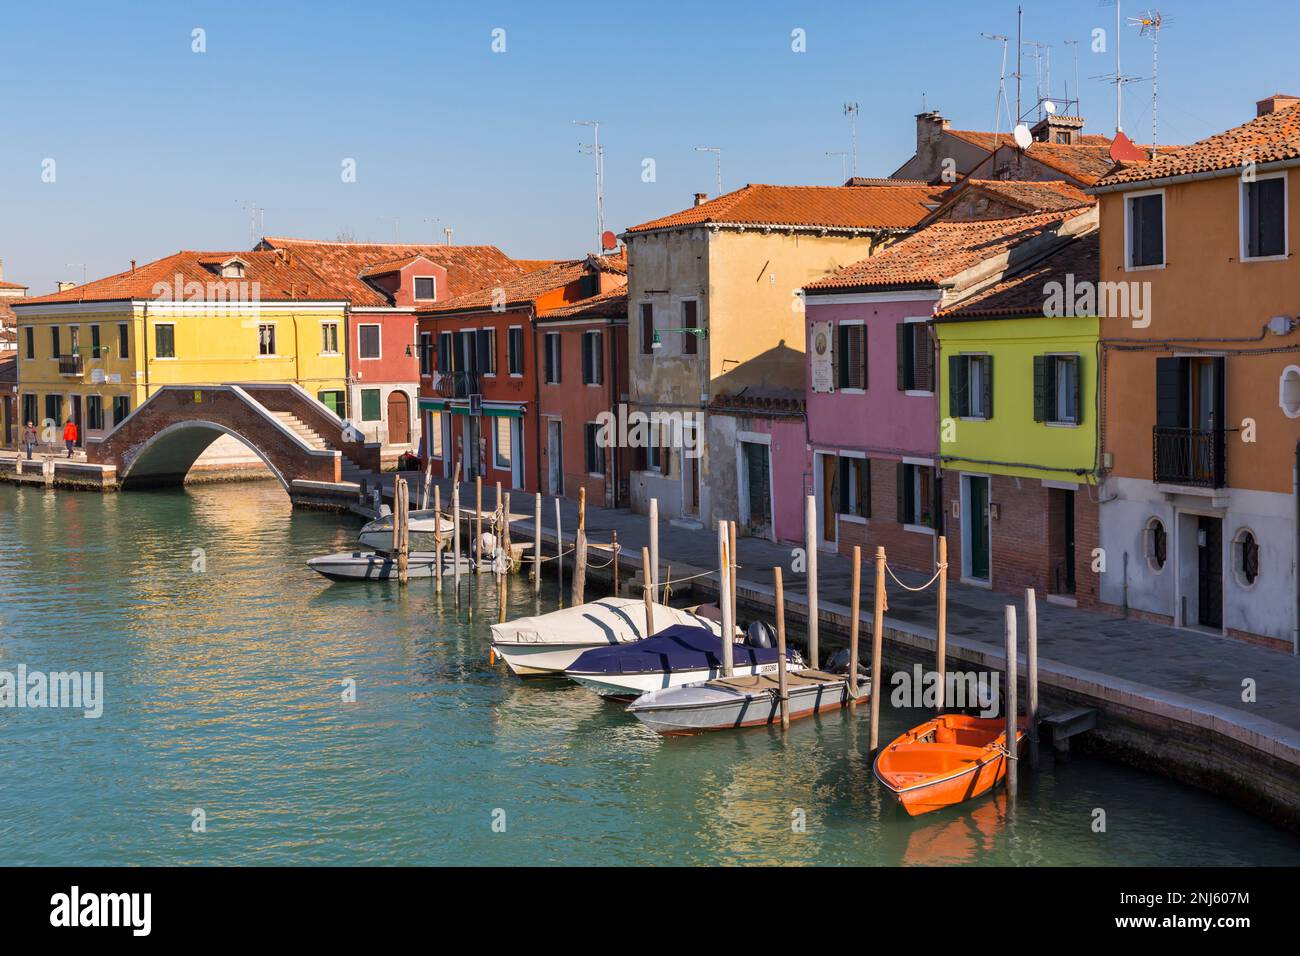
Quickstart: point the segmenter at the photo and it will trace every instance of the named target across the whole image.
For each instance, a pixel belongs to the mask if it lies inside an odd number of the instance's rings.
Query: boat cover
[[[568,671],[586,674],[668,673],[690,670],[719,668],[723,665],[721,637],[702,627],[687,625],[674,625],[648,639],[607,647],[601,647],[582,653]],[[777,662],[777,650],[773,648],[757,648],[742,644],[733,644],[733,663],[737,668]],[[794,649],[787,649],[787,659],[795,659]]]

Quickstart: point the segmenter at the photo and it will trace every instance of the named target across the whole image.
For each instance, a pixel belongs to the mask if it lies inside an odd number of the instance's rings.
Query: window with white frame
[[[836,508],[838,514],[869,518],[871,511],[870,473],[869,460],[865,458],[842,456],[837,458],[837,474],[836,478],[838,497]]]
[[[897,513],[899,524],[934,527],[933,509],[934,469],[929,466],[900,462],[897,466]]]
[[[258,342],[259,356],[273,356],[277,355],[276,344],[276,326],[272,323],[261,323],[258,327]]]
[[[1078,425],[1082,419],[1081,397],[1081,356],[1077,354],[1061,355],[1034,355],[1034,420],[1048,423]]]
[[[1258,176],[1255,180],[1241,183],[1242,255],[1243,259],[1265,259],[1285,256],[1287,252],[1287,227],[1286,223],[1287,191],[1286,172],[1276,175]]]
[[[588,331],[583,334],[582,348],[583,382],[588,385],[598,385],[603,383],[603,343],[602,334],[598,331]]]
[[[322,338],[322,345],[321,352],[327,354],[338,354],[338,333],[339,327],[337,322],[325,322],[321,324]]]
[[[435,300],[437,296],[436,283],[436,278],[431,276],[420,276],[414,278],[414,298],[418,301],[431,301]]]
[[[989,419],[993,416],[993,379],[992,356],[985,354],[958,354],[949,357],[949,414],[956,418]]]
[[[1127,264],[1130,269],[1164,265],[1165,260],[1164,241],[1164,193],[1145,193],[1125,197]]]
[[[865,324],[860,323],[840,323],[836,328],[836,346],[834,352],[837,384],[837,388],[862,390],[867,388],[867,345]]]

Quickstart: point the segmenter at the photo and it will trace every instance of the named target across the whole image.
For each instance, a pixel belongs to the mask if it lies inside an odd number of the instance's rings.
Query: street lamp
[[[684,327],[680,328],[671,328],[660,330],[655,330],[653,334],[651,346],[653,350],[659,350],[662,346],[660,332],[691,334],[698,339],[703,339],[707,338],[707,329],[699,327]]]

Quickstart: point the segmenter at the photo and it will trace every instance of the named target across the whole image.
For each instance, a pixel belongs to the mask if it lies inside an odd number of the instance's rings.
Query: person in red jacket
[[[72,419],[68,419],[65,424],[63,432],[63,436],[67,450],[67,458],[73,457],[73,449],[76,443],[78,435],[77,425]]]

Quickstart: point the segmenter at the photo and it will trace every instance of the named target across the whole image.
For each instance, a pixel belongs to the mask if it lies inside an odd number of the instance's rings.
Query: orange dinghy
[[[900,736],[878,754],[874,767],[875,776],[890,789],[909,815],[915,816],[957,804],[984,794],[1001,782],[1007,772],[1005,720],[1000,718],[988,719],[948,713],[923,723]],[[1024,744],[1027,719],[1020,717],[1017,730],[1017,756]]]

